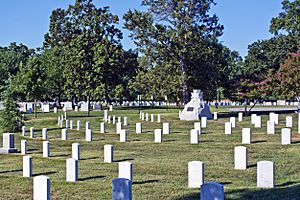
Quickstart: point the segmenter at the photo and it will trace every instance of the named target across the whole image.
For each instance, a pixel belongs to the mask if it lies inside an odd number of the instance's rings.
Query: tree
[[[272,18],[270,26],[270,32],[275,34],[276,35],[280,34],[281,33],[286,33],[289,35],[293,35],[298,37],[299,39],[300,35],[300,20],[299,16],[300,10],[300,0],[283,0],[282,3],[282,7],[283,11],[281,13],[280,12],[278,17]]]
[[[3,104],[4,108],[0,113],[0,125],[1,131],[2,133],[19,131],[22,125],[21,114],[21,113],[18,108],[16,95],[14,93],[11,80],[10,82],[7,89],[3,92],[2,97],[3,95]]]
[[[210,16],[209,13],[210,6],[215,2],[212,0],[177,0],[173,1],[167,0],[143,0],[142,5],[147,6],[148,12],[135,11],[129,11],[124,15],[125,23],[125,28],[131,31],[131,37],[137,46],[139,51],[148,59],[148,69],[159,66],[172,66],[173,71],[179,72],[181,82],[182,94],[182,100],[186,103],[188,99],[191,88],[191,82],[197,78],[197,80],[212,82],[210,79],[217,80],[215,72],[218,71],[212,62],[207,62],[214,60],[212,55],[217,51],[216,45],[218,37],[222,35],[223,26],[218,23],[218,18],[214,15]],[[195,71],[199,72],[205,68],[205,73],[198,73],[197,76],[192,76]],[[198,66],[203,66],[203,68],[197,70]],[[168,85],[163,86],[168,88]],[[206,72],[212,72],[207,74]]]
[[[45,36],[45,48],[51,48],[56,46],[64,49],[64,65],[65,91],[67,95],[75,97],[86,97],[88,103],[93,96],[92,95],[101,93],[104,84],[104,93],[107,100],[108,96],[108,77],[115,68],[117,68],[119,59],[121,57],[122,47],[120,41],[122,34],[115,26],[118,22],[118,17],[110,13],[108,7],[100,8],[96,8],[92,1],[93,0],[76,0],[75,5],[70,5],[67,10],[61,9],[57,9],[53,11],[50,20],[50,30]]]

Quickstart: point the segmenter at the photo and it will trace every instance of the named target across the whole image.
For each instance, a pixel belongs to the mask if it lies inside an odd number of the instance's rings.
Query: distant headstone
[[[267,122],[267,134],[275,134],[275,123],[272,119],[272,121],[270,120],[268,121]]]
[[[117,178],[112,180],[112,200],[132,200],[132,181],[128,179],[124,178]]]
[[[127,126],[128,124],[128,117],[124,117],[123,122],[124,120],[124,126]]]
[[[241,122],[243,121],[243,113],[239,112],[241,113],[238,113],[238,121]]]
[[[154,122],[154,114],[151,114],[151,122]]]
[[[80,144],[78,143],[73,143],[72,146],[72,158],[76,160],[80,160]]]
[[[32,126],[30,129],[30,138],[34,138],[34,128]]]
[[[43,141],[43,157],[49,157],[50,155],[50,145],[49,141]]]
[[[117,122],[116,125],[116,133],[119,134],[120,134],[120,132],[122,128],[122,123],[121,122]]]
[[[261,116],[257,116],[256,115],[254,124],[255,128],[261,128]]]
[[[286,127],[292,127],[293,125],[293,123],[292,116],[287,116],[286,119]]]
[[[74,158],[70,158],[66,160],[66,181],[69,182],[76,182],[78,179],[78,160],[72,159]]]
[[[236,126],[236,118],[234,117],[230,117],[230,121],[232,128],[235,128]]]
[[[70,120],[70,129],[73,129],[74,127],[73,120]]]
[[[128,179],[132,181],[132,163],[130,162],[126,162],[126,161],[124,162],[119,162],[119,178],[124,178]]]
[[[90,123],[91,122],[87,121],[85,127],[86,130],[90,129]]]
[[[32,157],[30,156],[23,156],[23,177],[31,177],[32,175]]]
[[[37,176],[33,178],[33,200],[50,200],[50,178],[48,176],[40,175],[42,176]]]
[[[67,140],[68,138],[68,136],[67,129],[62,129],[61,132],[61,139],[63,140]]]
[[[22,126],[22,136],[26,136],[26,127],[24,126]]]
[[[0,154],[16,153],[17,151],[17,150],[14,145],[14,133],[4,133],[3,136],[3,148],[0,149]]]
[[[200,161],[190,161],[188,164],[188,187],[191,188],[200,188],[202,184],[203,186],[204,180],[204,163]]]
[[[86,141],[91,142],[92,140],[92,130],[91,129],[87,129],[85,132],[85,137],[86,135],[85,139],[86,137]]]
[[[225,122],[225,134],[232,134],[232,123],[230,122]]]
[[[149,121],[149,114],[147,112],[146,115],[145,120],[148,121]]]
[[[116,122],[116,117],[114,115],[112,118],[112,124],[115,124]]]
[[[170,134],[170,124],[168,123],[163,123],[163,134]]]
[[[254,124],[255,123],[255,119],[257,115],[258,114],[251,114],[251,124]]]
[[[201,117],[201,126],[202,128],[206,128],[207,126],[207,117]]]
[[[157,116],[157,122],[160,123],[161,123],[161,115],[159,113]]]
[[[242,144],[251,144],[251,129],[249,128],[243,128],[242,131]]]
[[[217,120],[218,118],[218,113],[216,112],[214,112],[214,120]]]
[[[154,142],[157,143],[162,143],[162,129],[155,129],[154,132]]]
[[[270,161],[261,161],[257,162],[257,187],[262,188],[273,188],[274,186],[274,163]]]
[[[287,128],[283,128],[281,131],[281,137],[282,145],[292,144],[291,143],[291,129]]]
[[[203,200],[224,200],[224,188],[222,184],[211,182],[207,182],[209,183],[206,183],[201,186],[200,195],[200,199]]]
[[[142,111],[141,116],[141,120],[144,121],[145,119],[145,115]]]
[[[112,163],[113,161],[114,155],[113,157],[114,153],[114,149],[113,145],[107,144],[108,145],[104,145],[104,162],[107,163]]]
[[[201,122],[194,122],[194,129],[199,131],[199,134],[201,134]]]
[[[25,140],[21,140],[21,153],[22,155],[26,155],[27,153],[27,141]]]
[[[127,134],[125,129],[121,129],[119,133],[120,135],[120,142],[126,142],[127,140]]]
[[[100,133],[105,133],[106,132],[105,128],[105,124],[106,123],[102,122],[100,124]]]
[[[43,140],[47,140],[48,136],[47,132],[47,128],[42,128],[42,138]]]
[[[234,152],[235,154],[234,155],[235,169],[239,169],[243,170],[247,169],[248,157],[248,152],[247,147],[239,146],[237,147],[235,147]]]
[[[80,130],[81,122],[80,120],[77,120],[77,131],[79,131]]]
[[[140,123],[136,123],[136,132],[137,134],[141,134],[142,132],[142,124]]]
[[[192,129],[190,132],[190,143],[193,144],[198,144],[199,142],[199,131],[195,129]]]

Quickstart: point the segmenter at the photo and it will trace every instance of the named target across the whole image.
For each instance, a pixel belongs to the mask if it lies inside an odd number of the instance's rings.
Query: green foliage
[[[3,100],[4,110],[1,110],[0,113],[0,125],[1,133],[9,132],[13,132],[20,131],[20,129],[22,125],[21,117],[21,113],[18,109],[17,100],[12,88],[10,87],[8,87],[3,93]]]
[[[270,28],[270,32],[275,34],[276,35],[283,32],[284,33],[288,33],[286,34],[297,36],[299,39],[300,35],[300,0],[283,0],[282,3],[282,7],[283,11],[281,13],[280,12],[278,17],[272,18]]]
[[[188,101],[189,91],[196,88],[204,90],[204,93],[209,95],[210,90],[204,88],[208,83],[210,87],[216,85],[218,78],[219,67],[223,61],[218,59],[220,59],[219,52],[223,52],[217,42],[217,38],[222,34],[223,27],[218,22],[217,16],[209,14],[210,6],[215,2],[212,0],[175,0],[177,1],[161,0],[157,1],[151,0],[145,0],[141,3],[148,8],[147,12],[129,10],[124,16],[125,22],[125,28],[132,32],[130,36],[133,39],[139,50],[145,57],[143,64],[145,69],[149,70],[151,78],[152,68],[161,67],[166,67],[164,74],[154,77],[159,80],[165,80],[165,74],[170,72],[170,68],[176,73],[176,77],[181,76],[175,84],[168,84],[163,85],[163,91],[154,91],[158,94],[173,90],[174,85],[179,92],[179,84],[181,88],[182,96],[177,96],[178,92],[172,95],[186,102]],[[160,86],[155,87],[160,89]]]

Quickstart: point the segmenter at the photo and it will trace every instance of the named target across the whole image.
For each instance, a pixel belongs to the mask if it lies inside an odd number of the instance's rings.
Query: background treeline
[[[138,94],[142,94],[143,99],[148,99],[152,96],[157,100],[164,100],[167,95],[169,101],[181,103],[187,102],[192,89],[202,89],[206,100],[213,100],[223,98],[240,101],[254,101],[262,99],[275,99],[282,98],[293,99],[298,97],[300,89],[299,70],[299,53],[297,53],[300,41],[299,0],[292,1],[282,0],[283,9],[281,13],[270,21],[270,31],[273,35],[271,39],[257,41],[249,45],[247,55],[243,60],[237,51],[232,51],[221,43],[218,38],[223,34],[224,27],[220,24],[216,15],[210,14],[210,7],[215,4],[215,0],[158,0],[143,0],[142,4],[146,11],[130,10],[124,14],[124,28],[130,31],[130,37],[134,42],[137,48],[133,50],[125,50],[121,43],[122,37],[122,31],[117,28],[119,17],[111,13],[108,7],[99,8],[94,5],[92,0],[76,0],[74,5],[70,5],[67,9],[60,8],[53,11],[50,17],[50,25],[49,30],[46,34],[43,46],[37,49],[32,49],[22,44],[11,43],[8,47],[0,47],[0,89],[2,100],[9,96],[12,102],[17,100],[36,101],[52,101],[71,100],[75,102],[81,100],[99,100],[108,102],[126,100],[135,100]]]

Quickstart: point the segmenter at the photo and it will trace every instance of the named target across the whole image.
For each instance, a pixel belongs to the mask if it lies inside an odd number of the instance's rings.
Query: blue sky
[[[211,12],[216,14],[219,18],[221,23],[225,26],[224,34],[220,39],[223,43],[231,49],[239,51],[242,56],[246,55],[248,45],[260,39],[266,39],[271,37],[268,31],[271,18],[276,17],[281,10],[281,0],[216,0],[217,5],[212,7]],[[3,0],[0,4],[0,46],[6,46],[13,42],[22,43],[32,48],[41,47],[43,42],[43,38],[49,27],[49,18],[53,9],[60,8],[67,8],[68,4],[73,4],[74,0]],[[109,6],[112,13],[121,16],[130,8],[141,9],[141,0],[93,0],[97,6]],[[125,30],[124,35],[123,44],[126,49],[134,47],[132,41],[128,38],[128,34]]]

